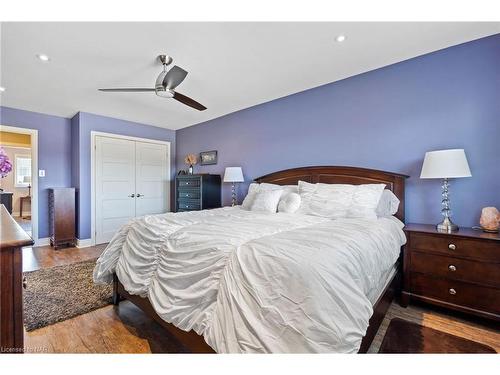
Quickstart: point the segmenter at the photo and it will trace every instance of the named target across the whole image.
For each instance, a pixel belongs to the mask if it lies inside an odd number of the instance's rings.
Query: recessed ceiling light
[[[50,60],[50,59],[47,55],[43,54],[39,54],[35,55],[37,56],[39,60],[46,62]]]
[[[346,39],[345,35],[339,35],[334,39],[338,42],[344,42]]]

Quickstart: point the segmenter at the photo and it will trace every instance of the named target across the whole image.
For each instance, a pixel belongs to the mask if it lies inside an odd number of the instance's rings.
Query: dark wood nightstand
[[[404,282],[401,300],[401,306],[407,306],[410,300],[416,300],[500,321],[500,236],[496,234],[486,233],[468,228],[460,228],[458,232],[448,233],[437,232],[434,225],[416,224],[409,224],[405,226],[408,241],[404,253]]]

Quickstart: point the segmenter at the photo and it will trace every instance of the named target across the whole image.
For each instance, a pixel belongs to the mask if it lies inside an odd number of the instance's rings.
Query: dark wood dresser
[[[13,193],[11,192],[7,192],[4,191],[0,192],[0,204],[3,204],[9,213],[12,214],[13,208]]]
[[[421,301],[495,320],[500,320],[500,238],[498,234],[486,233],[468,228],[460,228],[458,232],[448,233],[437,232],[434,225],[414,224],[408,224],[405,228],[408,240],[404,254],[404,282],[401,303],[404,307],[412,300]]]
[[[76,246],[76,227],[75,223],[76,217],[75,192],[75,188],[49,188],[49,220],[50,242],[53,247],[57,249],[64,245],[67,246]]]
[[[28,235],[14,220],[8,212],[4,205],[0,205],[0,353],[22,353],[24,349],[23,304],[22,292],[23,288],[22,265],[22,247],[33,245],[33,240]]]
[[[212,174],[194,174],[192,175],[178,175],[176,178],[175,190],[176,194],[176,212],[189,211],[216,208],[221,207],[221,176]]]

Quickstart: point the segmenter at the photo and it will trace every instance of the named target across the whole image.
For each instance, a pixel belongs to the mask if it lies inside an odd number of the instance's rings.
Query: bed
[[[400,247],[403,243],[401,227],[395,230],[397,220],[384,219],[361,222],[357,220],[331,220],[305,215],[283,214],[257,214],[234,206],[215,210],[148,216],[133,221],[120,230],[98,261],[94,274],[96,282],[114,281],[113,303],[118,304],[121,299],[128,299],[157,321],[189,351],[195,353],[218,352],[222,353],[247,352],[363,352],[367,351],[399,286],[400,280]],[[258,183],[293,185],[299,181],[334,184],[365,184],[382,183],[398,197],[401,203],[395,217],[404,220],[404,175],[354,167],[303,167],[276,172],[256,179]],[[354,234],[360,240],[352,241]]]

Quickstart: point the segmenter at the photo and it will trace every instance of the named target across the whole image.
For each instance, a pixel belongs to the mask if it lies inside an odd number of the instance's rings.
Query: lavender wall
[[[474,177],[452,181],[451,194],[454,217],[459,225],[470,226],[477,223],[481,207],[492,205],[500,208],[500,33],[493,36],[446,49],[237,112],[211,121],[177,131],[177,168],[184,169],[182,162],[186,154],[209,150],[219,150],[219,164],[214,166],[197,167],[197,172],[223,173],[225,166],[242,166],[247,181],[264,174],[287,168],[312,165],[351,165],[403,173],[412,176],[407,182],[407,222],[435,223],[440,220],[440,182],[436,180],[422,180],[418,178],[424,153],[430,150],[453,148],[465,148]],[[224,186],[223,203],[230,204],[229,186]],[[240,189],[240,200],[247,188],[244,184]]]
[[[97,131],[123,135],[167,141],[171,141],[171,167],[172,181],[175,174],[175,131],[128,121],[83,112],[79,112],[72,120],[72,141],[75,148],[72,155],[73,176],[72,181],[73,185],[78,188],[78,216],[77,237],[80,239],[86,239],[91,237],[91,183],[90,179],[91,173],[91,131]]]
[[[90,214],[91,210],[90,193],[90,157],[91,131],[98,131],[137,137],[171,141],[171,168],[172,178],[175,174],[175,131],[132,122],[82,112],[78,113],[71,119],[53,116],[6,107],[0,107],[0,124],[34,129],[38,129],[38,168],[46,170],[46,177],[39,179],[39,238],[49,237],[48,218],[48,187],[76,187],[78,192],[77,215],[77,238],[82,239],[90,238]]]
[[[38,178],[39,184],[38,190],[39,194],[38,208],[39,210],[39,238],[49,237],[48,221],[48,187],[66,187],[71,186],[71,133],[70,120],[65,118],[21,110],[5,107],[0,107],[0,124],[38,130],[38,168],[46,170],[46,176]]]

